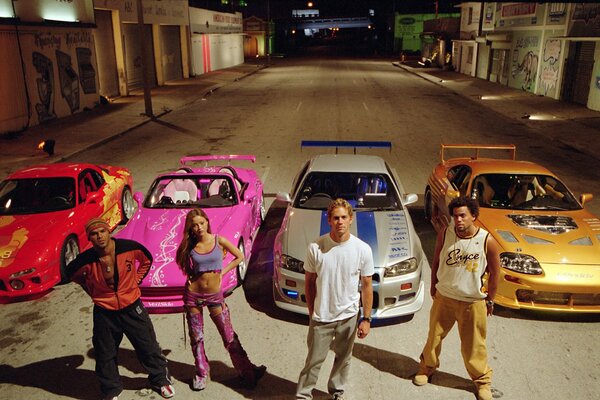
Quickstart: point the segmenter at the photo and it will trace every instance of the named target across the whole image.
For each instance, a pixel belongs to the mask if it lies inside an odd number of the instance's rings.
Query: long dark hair
[[[206,213],[201,209],[197,208],[189,211],[186,217],[184,228],[184,234],[176,253],[176,261],[183,273],[187,275],[191,274],[192,270],[192,266],[190,260],[190,252],[197,245],[197,240],[193,230],[193,217],[200,216],[207,220],[207,232],[211,234],[210,221]]]

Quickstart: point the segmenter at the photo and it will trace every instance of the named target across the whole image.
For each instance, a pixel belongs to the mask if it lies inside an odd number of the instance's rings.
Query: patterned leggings
[[[210,315],[222,338],[224,346],[229,353],[231,359],[234,367],[238,373],[244,380],[253,381],[255,365],[251,363],[236,334],[233,329],[230,318],[229,310],[224,301],[222,293],[214,293],[210,294],[196,293],[186,290],[184,293],[184,303],[186,307],[186,316],[188,324],[192,350],[195,360],[196,374],[198,379],[205,385],[209,375],[209,364],[205,353],[203,311],[204,307],[212,308],[217,307],[221,307],[221,313],[214,315]],[[198,313],[191,313],[188,307],[197,307],[201,311]]]

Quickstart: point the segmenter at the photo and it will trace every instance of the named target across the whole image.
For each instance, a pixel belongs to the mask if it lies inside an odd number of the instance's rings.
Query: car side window
[[[309,165],[308,161],[303,167],[302,169],[296,177],[293,183],[292,187],[291,196],[294,197],[296,192],[297,192],[299,184],[301,183],[307,171]]]
[[[90,169],[86,169],[79,174],[78,179],[78,192],[79,202],[84,203],[89,194],[95,192],[104,184],[104,180],[101,175],[97,172]]]
[[[447,177],[449,181],[452,185],[453,189],[459,192],[462,196],[466,196],[469,182],[471,174],[471,167],[464,165],[460,165],[450,169],[448,172]]]

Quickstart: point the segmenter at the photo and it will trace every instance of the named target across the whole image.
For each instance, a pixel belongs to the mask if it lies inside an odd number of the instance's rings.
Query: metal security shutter
[[[587,105],[594,62],[595,42],[570,42],[569,57],[566,64],[564,82],[562,96],[563,100],[584,105]]]
[[[22,68],[16,34],[12,32],[0,31],[0,59],[4,61],[0,70],[0,105],[0,133],[4,133],[14,131],[19,131],[27,126],[29,121],[28,114],[28,106],[27,92],[25,84],[24,72]],[[36,97],[31,103],[43,103]],[[30,92],[36,88],[34,82],[30,87]],[[49,97],[47,103],[52,103]]]
[[[162,25],[160,28],[160,35],[162,55],[162,60],[161,60],[163,68],[165,81],[182,79],[182,66],[180,44],[180,26],[166,26]]]
[[[142,57],[141,44],[139,38],[139,29],[137,24],[123,24],[124,38],[126,57],[127,82],[129,91],[143,88]],[[156,71],[154,63],[154,56],[152,34],[152,25],[144,25],[144,40],[147,45],[147,59],[145,60],[146,70],[150,77],[150,87],[155,87],[157,82],[156,77]]]
[[[95,18],[97,27],[94,31],[94,38],[98,70],[99,83],[100,87],[99,93],[104,96],[111,97],[119,96],[119,87],[117,67],[115,51],[111,11],[105,10],[95,10]]]

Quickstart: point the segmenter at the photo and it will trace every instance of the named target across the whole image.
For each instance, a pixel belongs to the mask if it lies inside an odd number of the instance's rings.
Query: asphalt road
[[[207,324],[207,355],[211,361],[212,381],[203,393],[192,392],[188,386],[193,375],[193,361],[188,342],[185,346],[182,314],[153,315],[159,340],[170,362],[170,370],[176,381],[177,398],[252,399],[292,399],[296,381],[306,355],[305,338],[307,326],[306,318],[276,309],[271,299],[272,243],[280,223],[284,206],[273,201],[275,193],[289,190],[294,176],[305,160],[319,150],[300,150],[300,140],[388,140],[393,142],[393,151],[362,151],[384,157],[397,171],[407,191],[422,195],[427,177],[438,160],[439,142],[458,143],[465,142],[516,143],[519,157],[544,164],[556,172],[576,194],[586,191],[600,195],[599,162],[590,156],[561,149],[525,125],[517,123],[380,60],[322,59],[286,59],[245,79],[220,89],[206,100],[192,103],[98,148],[77,155],[76,160],[127,166],[133,172],[136,190],[145,191],[156,174],[176,167],[181,156],[195,154],[256,154],[257,162],[254,166],[265,183],[269,212],[255,243],[246,282],[228,300],[235,328],[252,361],[268,366],[268,372],[254,392],[241,388],[214,326]],[[91,302],[77,285],[60,286],[40,299],[0,306],[0,398],[55,399],[99,399],[91,343]],[[600,386],[599,316],[553,315],[500,309],[489,321],[488,344],[496,394],[504,399],[597,399]],[[427,332],[428,311],[432,301],[427,297],[424,308],[412,318],[405,318],[374,327],[368,338],[356,341],[349,394],[351,399],[475,399],[473,388],[461,360],[456,330],[445,340],[440,371],[429,386],[417,388],[411,382]],[[120,399],[157,399],[161,396],[144,390],[146,378],[129,344],[125,339],[120,357],[125,390]],[[434,230],[424,222],[420,203],[410,210],[427,255],[432,257]],[[331,354],[323,368],[317,398],[326,398],[326,377],[332,362]],[[600,204],[590,203],[590,209],[600,215]]]

